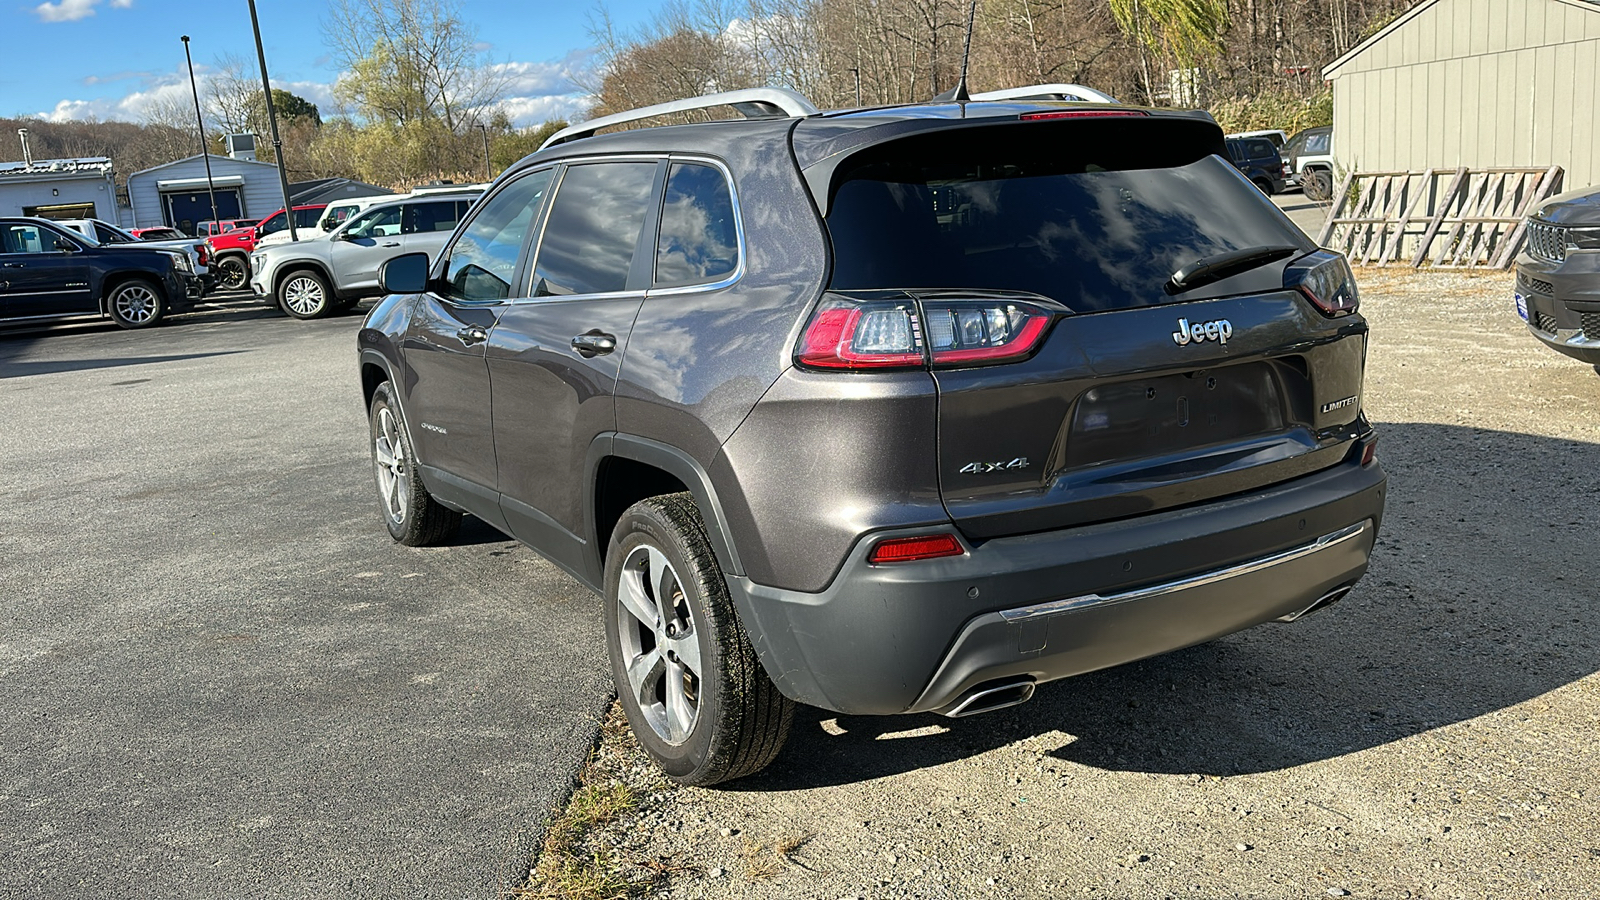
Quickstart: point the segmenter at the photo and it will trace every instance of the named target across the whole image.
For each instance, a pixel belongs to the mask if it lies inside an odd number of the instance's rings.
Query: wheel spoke
[[[659,621],[664,624],[674,618],[673,599],[677,586],[676,575],[664,554],[653,546],[648,546],[650,587],[660,616]]]
[[[653,631],[659,630],[661,622],[658,611],[644,590],[644,574],[632,567],[625,569],[620,579],[618,591],[620,604],[633,618]]]
[[[682,667],[675,665],[668,665],[665,672],[666,682],[666,717],[670,741],[680,742],[686,739],[693,727],[697,710],[692,706],[685,693]]]
[[[383,436],[375,443],[375,455],[379,465],[393,472],[397,469],[399,462],[391,451],[387,436]]]
[[[657,704],[655,693],[656,684],[666,670],[666,663],[659,649],[651,649],[629,662],[627,666],[627,674],[629,685],[637,702],[642,709],[647,709]]]

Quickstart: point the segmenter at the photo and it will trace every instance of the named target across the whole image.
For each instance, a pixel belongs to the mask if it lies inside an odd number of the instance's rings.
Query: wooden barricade
[[[1439,268],[1509,268],[1524,238],[1526,217],[1537,204],[1560,191],[1564,173],[1559,165],[1547,168],[1501,167],[1481,169],[1429,169],[1422,172],[1359,172],[1345,175],[1333,195],[1333,205],[1317,240],[1319,245],[1344,252],[1354,264],[1384,266],[1400,260],[1408,241],[1416,241],[1409,260],[1412,267],[1420,268],[1426,261]]]

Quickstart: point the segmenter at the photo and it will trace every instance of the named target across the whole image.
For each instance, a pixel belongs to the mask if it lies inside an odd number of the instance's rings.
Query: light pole
[[[209,199],[214,223],[220,220],[216,200],[211,168],[209,164],[209,149],[206,144],[206,140],[189,45],[189,35],[182,35],[181,40],[184,45],[196,115],[201,150],[206,172]]]
[[[490,159],[490,149],[486,126],[480,122],[476,127],[482,132],[484,150],[486,181],[493,181],[491,160]]]
[[[277,163],[286,219],[290,233],[291,241],[298,241],[294,212],[290,197],[289,186],[268,75],[260,32],[255,0],[248,0],[255,42],[263,85],[266,108],[269,120],[269,126]]]

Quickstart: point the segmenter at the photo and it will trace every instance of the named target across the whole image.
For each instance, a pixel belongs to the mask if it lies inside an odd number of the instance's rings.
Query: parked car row
[[[1285,131],[1275,129],[1243,132],[1226,135],[1229,159],[1265,193],[1271,195],[1295,187],[1301,188],[1309,200],[1326,201],[1333,191],[1332,126],[1320,126],[1301,130],[1290,138]]]
[[[99,242],[60,223],[33,217],[0,217],[0,318],[7,322],[45,321],[70,317],[101,315],[128,329],[156,325],[167,313],[185,308],[201,298],[204,286],[185,250],[149,245],[135,240]]]
[[[131,244],[144,245],[183,251],[189,258],[192,271],[201,278],[204,292],[210,292],[215,283],[209,272],[210,249],[206,242],[181,235],[173,240],[158,234],[150,237],[139,236],[98,218],[54,220],[61,225],[77,232],[92,242],[103,245],[112,244]],[[143,229],[148,232],[158,229]]]

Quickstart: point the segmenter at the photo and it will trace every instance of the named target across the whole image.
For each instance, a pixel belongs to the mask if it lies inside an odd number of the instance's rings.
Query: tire
[[[236,255],[230,255],[218,259],[213,265],[217,288],[225,290],[237,290],[242,289],[246,286],[249,276],[249,269],[247,261],[243,258]]]
[[[605,578],[605,628],[616,688],[633,730],[643,748],[672,781],[686,785],[711,785],[755,774],[773,761],[785,742],[793,720],[794,702],[781,694],[766,675],[740,623],[696,505],[688,493],[646,498],[625,511],[613,532],[607,552]]]
[[[1332,185],[1330,173],[1322,169],[1308,169],[1302,175],[1303,192],[1307,199],[1318,202],[1329,200],[1331,196]]]
[[[166,313],[167,303],[161,287],[154,282],[143,278],[134,278],[116,284],[106,297],[106,311],[117,325],[126,329],[136,329],[150,327],[160,322]]]
[[[397,543],[414,547],[439,545],[452,540],[459,530],[462,514],[441,505],[428,493],[421,479],[409,433],[389,382],[382,382],[375,391],[369,409],[369,431],[373,448],[372,456],[380,503],[389,532]]]
[[[292,272],[283,278],[278,287],[277,294],[280,308],[291,317],[306,320],[325,317],[333,311],[336,300],[326,280],[316,272],[308,269],[300,269]]]

